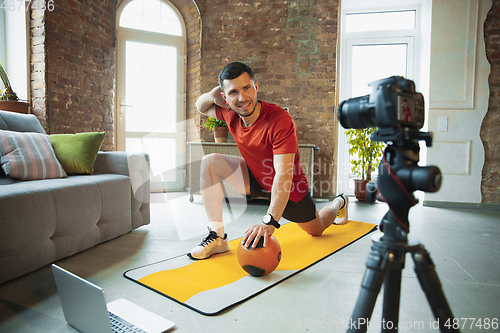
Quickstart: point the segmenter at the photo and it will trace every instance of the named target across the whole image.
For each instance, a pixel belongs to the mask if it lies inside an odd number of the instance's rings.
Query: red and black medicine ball
[[[277,267],[281,259],[281,247],[277,240],[272,236],[270,236],[266,247],[262,247],[264,238],[262,236],[255,249],[251,248],[245,249],[240,243],[238,246],[237,255],[240,266],[251,275],[259,277],[266,275],[274,271]]]

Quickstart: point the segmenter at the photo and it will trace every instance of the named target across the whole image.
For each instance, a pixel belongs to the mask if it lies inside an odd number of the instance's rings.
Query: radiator
[[[190,160],[190,170],[189,174],[190,188],[190,196],[189,200],[193,203],[195,194],[200,194],[200,162],[203,156],[208,154],[215,153],[242,157],[235,143],[224,143],[202,142],[189,142]],[[313,195],[313,179],[314,173],[313,169],[315,144],[304,144],[299,146],[299,151],[301,162],[310,185],[311,195]],[[226,197],[241,197],[243,196],[230,185],[225,182],[223,184]]]

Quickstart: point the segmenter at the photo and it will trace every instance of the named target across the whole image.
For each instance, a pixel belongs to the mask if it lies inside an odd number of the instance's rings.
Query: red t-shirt
[[[271,192],[272,185],[275,173],[273,165],[273,155],[295,153],[292,184],[289,199],[295,202],[300,201],[309,190],[309,184],[300,160],[299,152],[298,148],[297,131],[294,121],[288,112],[277,105],[264,102],[261,101],[262,105],[260,114],[256,122],[249,127],[243,127],[239,115],[235,112],[228,108],[222,108],[216,105],[216,114],[217,118],[226,122],[242,156],[255,178],[262,186],[266,191]]]

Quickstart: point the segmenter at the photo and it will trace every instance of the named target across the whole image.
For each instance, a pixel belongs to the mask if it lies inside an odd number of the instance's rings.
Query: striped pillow
[[[13,178],[25,180],[60,178],[67,177],[66,173],[57,159],[54,152],[48,135],[41,133],[25,133],[10,131],[0,130],[0,163],[2,168],[7,175]]]

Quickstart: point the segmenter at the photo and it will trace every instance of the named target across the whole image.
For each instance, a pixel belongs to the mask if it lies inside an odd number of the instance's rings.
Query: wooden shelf
[[[16,101],[10,101],[0,100],[0,110],[7,111],[15,112],[19,113],[28,114],[30,113],[30,104],[26,102]]]

